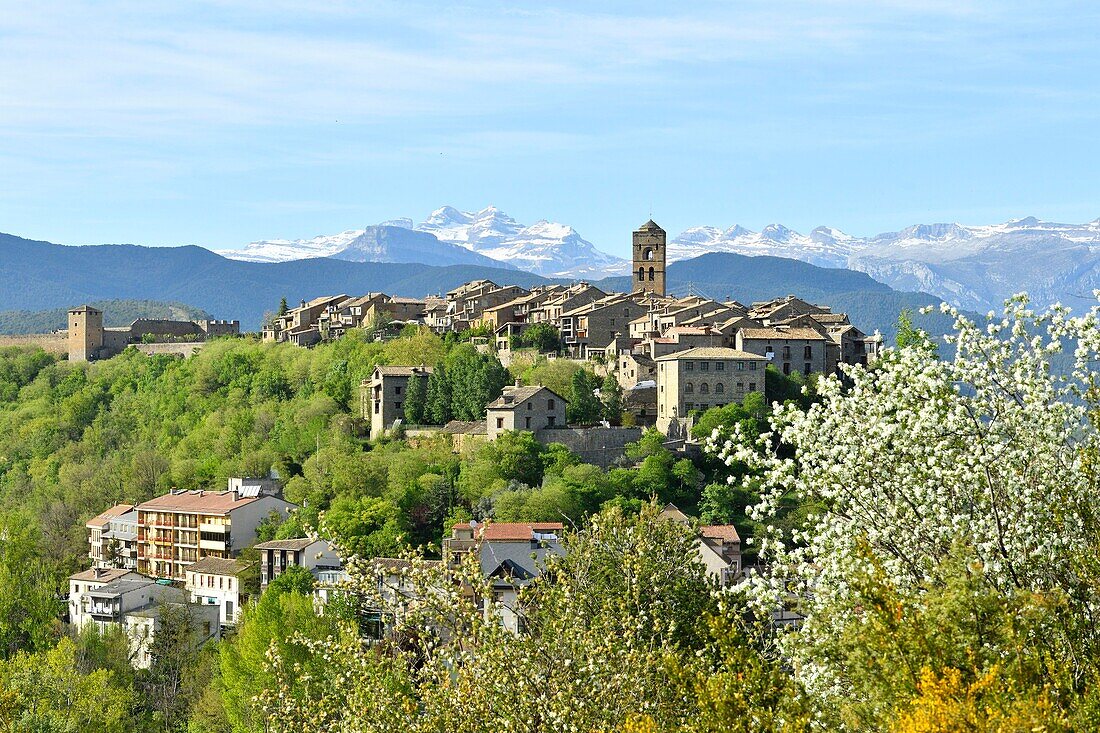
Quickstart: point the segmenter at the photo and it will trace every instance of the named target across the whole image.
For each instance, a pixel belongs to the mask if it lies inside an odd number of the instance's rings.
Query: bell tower
[[[651,219],[633,232],[633,268],[632,272],[633,292],[638,293],[646,292],[661,296],[666,294],[665,270],[666,264],[666,245],[667,233]]]

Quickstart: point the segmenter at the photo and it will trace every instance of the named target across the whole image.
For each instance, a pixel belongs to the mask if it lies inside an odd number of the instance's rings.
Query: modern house
[[[522,610],[518,602],[518,591],[542,573],[548,556],[562,554],[561,539],[564,524],[557,522],[531,523],[481,523],[472,521],[456,523],[452,528],[452,536],[443,541],[443,561],[453,566],[459,564],[470,553],[476,553],[484,577],[492,579],[494,597],[483,599],[486,617],[496,614],[507,629],[516,633],[524,631]]]
[[[203,606],[217,607],[219,611],[219,623],[224,626],[236,624],[241,605],[240,580],[239,576],[246,566],[238,560],[208,556],[187,567],[184,587],[189,594],[191,602]]]
[[[270,582],[281,575],[287,568],[298,566],[306,568],[317,578],[322,572],[343,570],[343,560],[332,543],[327,540],[306,537],[269,541],[257,544],[253,547],[260,552],[260,567],[261,589],[265,589]]]

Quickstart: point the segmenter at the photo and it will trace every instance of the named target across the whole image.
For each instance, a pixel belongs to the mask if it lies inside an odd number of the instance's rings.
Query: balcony
[[[200,533],[213,532],[224,534],[229,531],[229,526],[224,524],[214,523],[202,523],[198,525],[198,530]]]
[[[224,541],[216,541],[203,538],[199,540],[198,548],[205,550],[222,551],[227,551],[227,543]]]

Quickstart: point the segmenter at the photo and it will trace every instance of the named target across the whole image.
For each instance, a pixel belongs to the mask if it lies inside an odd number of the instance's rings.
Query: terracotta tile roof
[[[725,347],[698,347],[659,356],[656,361],[668,361],[684,359],[708,359],[765,360],[765,357],[747,352]]]
[[[116,568],[106,569],[99,569],[97,574],[97,569],[93,568],[70,575],[70,580],[110,583],[122,578],[130,574],[138,575],[135,571],[127,569]]]
[[[245,568],[244,564],[232,559],[222,558],[208,556],[200,559],[186,568],[186,572],[191,572],[230,576],[236,576],[239,572]]]
[[[118,504],[88,520],[85,526],[102,526],[108,523],[112,519],[116,518],[134,509],[134,505],[130,504]]]
[[[719,539],[725,542],[741,542],[735,526],[731,525],[705,525],[700,527],[700,532],[702,536],[708,539]]]
[[[489,541],[531,541],[534,532],[547,533],[560,533],[564,528],[564,524],[557,522],[518,523],[487,522],[483,524],[476,524],[473,528],[477,536]],[[456,529],[471,529],[471,522],[458,522],[452,526]]]
[[[227,513],[257,500],[259,497],[242,497],[234,492],[224,491],[188,491],[177,493],[172,493],[158,497],[138,505],[137,510],[142,511],[175,511],[180,512]]]

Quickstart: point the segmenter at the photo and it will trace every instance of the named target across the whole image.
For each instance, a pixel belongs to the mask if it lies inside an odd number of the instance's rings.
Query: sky
[[[326,235],[404,216],[418,221],[443,204],[473,211],[492,204],[527,224],[542,218],[567,223],[603,250],[625,256],[631,231],[651,216],[672,234],[697,225],[762,227],[775,221],[804,232],[823,224],[862,236],[940,220],[982,225],[1030,215],[1049,220],[1082,222],[1100,217],[1100,2],[973,0],[769,0],[585,2],[366,2],[270,0],[35,2],[0,1],[0,231],[64,244],[125,243],[235,248],[254,240]]]

